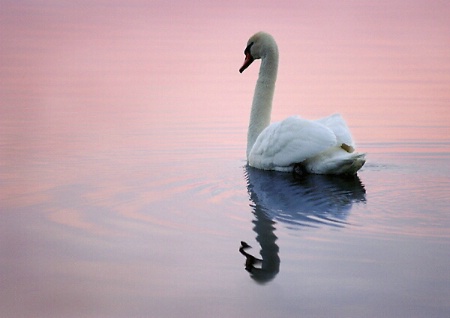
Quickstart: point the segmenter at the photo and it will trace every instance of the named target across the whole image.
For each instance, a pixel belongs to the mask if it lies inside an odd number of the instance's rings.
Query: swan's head
[[[260,59],[265,57],[268,52],[272,52],[277,51],[277,46],[274,39],[270,34],[263,32],[259,32],[255,34],[248,40],[247,45],[244,51],[245,57],[244,63],[239,70],[240,74],[256,59]]]
[[[247,248],[251,248],[251,246],[246,243],[247,242],[241,241],[241,248],[243,249]]]

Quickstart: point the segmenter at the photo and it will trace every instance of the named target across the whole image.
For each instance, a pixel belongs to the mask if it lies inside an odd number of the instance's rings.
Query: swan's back
[[[333,132],[321,124],[312,121],[306,120],[296,116],[292,116],[280,122],[273,123],[261,132],[251,150],[249,157],[249,165],[255,167],[266,170],[290,171],[295,163],[299,163],[318,154],[335,145],[336,145],[336,138]]]
[[[251,150],[248,159],[250,166],[265,170],[292,171],[295,164],[303,164],[307,172],[321,174],[355,174],[365,162],[364,154],[354,153],[354,144],[349,129],[339,113],[316,121],[307,120],[296,116],[289,117],[283,121],[271,124],[261,132]]]

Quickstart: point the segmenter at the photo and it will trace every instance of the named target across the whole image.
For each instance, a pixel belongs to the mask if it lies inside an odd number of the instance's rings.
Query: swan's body
[[[261,59],[261,65],[253,99],[247,141],[247,159],[250,166],[265,170],[292,171],[295,165],[301,164],[306,172],[320,174],[355,174],[365,164],[365,155],[354,151],[355,146],[348,128],[344,120],[338,113],[318,120],[306,120],[294,115],[280,122],[270,124],[271,111],[278,66],[278,48],[272,36],[266,33],[258,32],[249,39],[247,47],[244,52],[246,56],[244,63],[240,70],[241,74],[255,59]]]

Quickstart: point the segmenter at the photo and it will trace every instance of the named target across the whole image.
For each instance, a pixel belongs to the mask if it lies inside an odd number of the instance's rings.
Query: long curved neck
[[[247,140],[247,159],[251,149],[260,133],[269,125],[271,117],[272,104],[278,67],[278,50],[275,43],[272,47],[268,48],[266,55],[262,57],[258,80],[256,84],[252,105]]]

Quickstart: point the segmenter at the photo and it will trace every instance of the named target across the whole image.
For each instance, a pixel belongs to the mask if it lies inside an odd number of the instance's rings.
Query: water
[[[316,31],[317,39],[310,37],[313,19],[297,25],[293,39],[286,25],[259,21],[247,6],[239,16],[249,23],[230,26],[226,9],[207,6],[201,10],[218,14],[223,20],[189,20],[170,11],[176,22],[170,29],[166,19],[146,20],[168,8],[94,5],[91,10],[47,4],[41,6],[5,4],[10,14],[2,30],[14,30],[14,39],[4,33],[1,79],[0,156],[0,308],[4,317],[240,317],[330,317],[447,317],[450,312],[450,253],[450,168],[448,47],[443,44],[449,30],[446,8],[435,9],[428,2],[418,11],[408,9],[409,19],[389,19],[382,10],[358,6],[320,13],[313,7],[304,8],[319,20],[359,12],[371,12],[388,23],[392,33],[368,19],[364,29],[345,37],[346,25],[338,26],[336,39],[320,40],[333,27],[334,19]],[[246,129],[257,66],[239,75],[246,39],[260,24],[278,34],[281,64],[272,120],[298,113],[313,119],[339,110],[347,121],[361,151],[367,153],[368,162],[355,178],[312,176],[299,180],[288,174],[259,171],[245,166]],[[245,268],[246,256],[239,252],[242,240],[252,246],[244,252],[263,260],[250,271]],[[433,29],[432,35],[405,32],[414,23]],[[291,7],[282,5],[274,14],[290,19]],[[26,16],[30,24],[14,22],[14,16]],[[185,37],[171,37],[183,29]],[[366,31],[379,37],[365,38]],[[425,52],[434,59],[422,59]],[[268,6],[257,11],[271,12]]]
[[[29,148],[25,142],[8,146],[12,160],[2,163],[2,306],[10,316],[146,316],[207,316],[221,311],[226,316],[245,315],[280,316],[296,313],[314,316],[335,314],[344,316],[375,315],[382,309],[388,316],[446,316],[450,286],[448,271],[449,257],[449,152],[444,149],[423,153],[420,144],[410,146],[410,151],[398,153],[388,145],[367,144],[368,162],[355,180],[316,176],[297,181],[289,174],[260,171],[246,167],[243,158],[243,139],[232,127],[216,129],[199,125],[199,129],[179,129],[185,135],[177,141],[178,133],[165,136],[176,150],[154,147],[151,136],[126,129],[125,135],[106,145],[96,140],[97,132],[88,132],[76,150],[55,149],[53,144],[70,145],[77,135],[50,136],[38,131],[30,132],[30,138],[42,144]],[[244,268],[245,259],[238,251],[241,239],[254,247],[247,252],[265,259],[263,269],[249,273]],[[224,146],[225,152],[215,143],[222,134],[230,134],[236,142]],[[213,131],[207,138],[200,137],[206,131]]]

